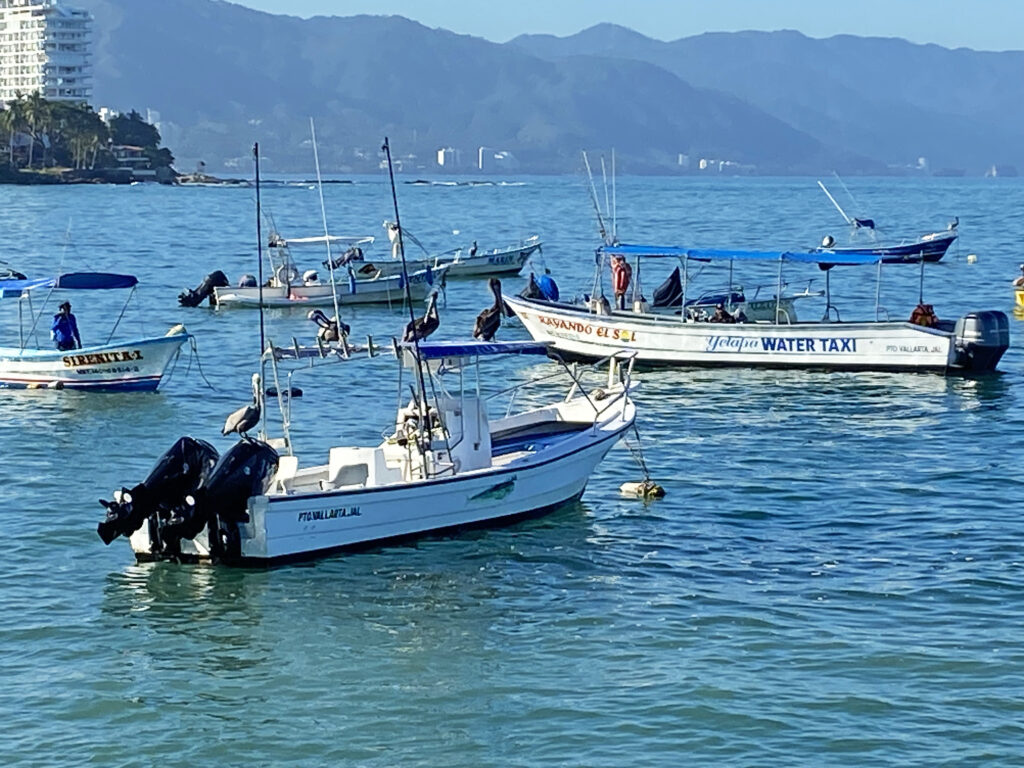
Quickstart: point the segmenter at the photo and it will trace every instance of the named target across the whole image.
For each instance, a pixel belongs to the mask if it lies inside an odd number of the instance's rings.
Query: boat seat
[[[272,488],[274,491],[287,494],[288,492],[287,484],[294,479],[298,469],[298,457],[289,455],[279,456],[278,468],[273,481]]]
[[[374,449],[345,447],[330,448],[328,463],[327,479],[321,482],[321,488],[325,490],[346,486],[365,486],[370,478],[370,463],[373,459]]]

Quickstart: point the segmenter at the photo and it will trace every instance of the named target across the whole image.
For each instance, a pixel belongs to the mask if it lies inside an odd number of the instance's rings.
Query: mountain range
[[[1024,166],[1020,127],[1024,122],[1024,52],[983,52],[912,44],[902,40],[841,36],[816,40],[792,31],[712,33],[664,43],[607,23],[564,38],[542,35],[521,36],[503,44],[425,26],[398,16],[317,17],[309,19],[267,14],[221,0],[73,0],[94,14],[94,105],[156,112],[164,139],[179,159],[179,169],[202,158],[210,171],[239,165],[258,139],[272,171],[309,171],[309,117],[315,117],[322,165],[330,172],[376,168],[381,137],[388,135],[408,170],[437,171],[436,150],[452,146],[467,170],[481,146],[510,152],[522,172],[563,172],[577,167],[580,148],[617,149],[623,172],[656,173],[698,172],[701,157],[714,169],[762,173],[874,173],[953,169],[979,175],[989,167]]]

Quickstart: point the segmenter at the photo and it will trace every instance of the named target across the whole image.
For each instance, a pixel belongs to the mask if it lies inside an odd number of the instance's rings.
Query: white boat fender
[[[59,381],[51,381],[47,386],[48,389],[59,390],[63,390],[64,386],[63,382]]]
[[[623,495],[630,496],[635,496],[646,501],[650,500],[663,498],[666,494],[664,488],[653,481],[648,479],[640,482],[629,482],[623,483],[620,487],[620,491]]]

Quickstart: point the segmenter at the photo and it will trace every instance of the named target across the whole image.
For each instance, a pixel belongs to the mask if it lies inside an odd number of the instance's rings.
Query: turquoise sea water
[[[648,506],[618,496],[618,485],[641,477],[627,445],[620,445],[599,468],[582,500],[541,520],[270,570],[230,570],[135,563],[123,539],[106,548],[95,534],[100,498],[141,479],[172,441],[185,432],[228,447],[218,433],[225,415],[246,401],[258,346],[256,313],[179,309],[175,294],[218,267],[234,278],[255,268],[253,189],[136,187],[0,188],[6,244],[2,258],[33,276],[86,268],[137,273],[143,281],[120,331],[153,334],[181,321],[195,334],[209,390],[186,354],[160,395],[0,391],[0,478],[4,555],[0,571],[0,762],[4,765],[430,766],[919,765],[1020,765],[1024,760],[1024,526],[1018,509],[1024,360],[1019,320],[998,375],[973,380],[914,375],[727,370],[643,374],[638,419],[648,463],[670,495]],[[1024,257],[1024,182],[1000,179],[859,179],[848,182],[863,213],[894,235],[933,231],[960,215],[962,239],[925,277],[925,294],[941,318],[1013,304],[1009,285]],[[619,234],[626,241],[757,247],[809,247],[845,228],[812,179],[624,179],[615,190]],[[586,189],[579,178],[524,178],[522,186],[399,186],[404,226],[436,251],[476,239],[487,249],[535,232],[564,294],[589,290],[596,231]],[[330,367],[304,380],[294,428],[299,455],[325,458],[329,445],[375,442],[394,416],[394,362],[383,357]],[[379,236],[391,202],[382,177],[324,187],[332,232]],[[322,232],[315,187],[266,186],[262,200],[286,237]],[[463,338],[491,296],[481,281],[451,284],[438,337]],[[874,269],[833,271],[832,292],[845,320],[871,315],[876,287]],[[124,296],[72,296],[86,342],[104,338]],[[885,267],[880,302],[894,316],[907,316],[917,300],[917,269]],[[355,335],[385,340],[406,322],[401,312],[377,308],[344,313]],[[274,340],[311,336],[301,312],[267,316]],[[17,305],[0,304],[0,344],[17,341]],[[776,281],[774,264],[735,275],[748,290]],[[821,272],[793,270],[790,288],[823,287]],[[524,373],[511,366],[493,372],[495,386]],[[708,267],[699,279],[712,288],[727,274]],[[522,338],[522,328],[507,326],[500,338]]]

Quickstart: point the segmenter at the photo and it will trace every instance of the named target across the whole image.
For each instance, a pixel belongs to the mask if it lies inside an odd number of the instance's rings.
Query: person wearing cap
[[[59,305],[59,312],[55,315],[51,328],[51,335],[54,340],[58,350],[63,351],[81,348],[82,344],[75,316],[71,312],[71,303],[66,301]]]
[[[709,320],[709,322],[718,323],[734,323],[735,321],[732,315],[726,311],[723,303],[717,303],[714,313]]]

